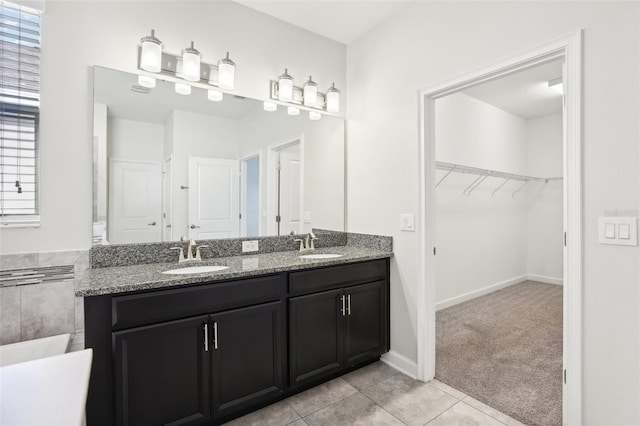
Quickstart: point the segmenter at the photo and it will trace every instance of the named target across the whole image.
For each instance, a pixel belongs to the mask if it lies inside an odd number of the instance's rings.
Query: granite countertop
[[[76,296],[84,297],[172,287],[191,284],[204,283],[290,271],[345,264],[368,260],[388,258],[392,257],[394,253],[355,246],[334,246],[303,253],[296,251],[285,251],[252,255],[248,254],[237,256],[208,259],[201,262],[171,263],[161,263],[90,269],[76,274]],[[221,271],[207,273],[178,275],[162,274],[163,271],[177,268],[207,265],[221,265],[230,267]],[[342,254],[343,257],[327,259],[300,259],[300,254],[320,254],[329,253]]]

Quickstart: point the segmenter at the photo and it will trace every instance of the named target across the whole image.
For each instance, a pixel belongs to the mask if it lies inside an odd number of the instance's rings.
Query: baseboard
[[[398,353],[394,351],[389,351],[389,352],[381,356],[381,361],[395,369],[414,379],[418,378],[417,377],[417,363]]]
[[[535,281],[550,284],[559,285],[563,285],[563,280],[562,278],[558,278],[539,275],[532,274],[528,274],[527,276],[527,280]]]
[[[484,295],[509,286],[522,282],[528,279],[528,276],[523,275],[501,282],[470,292],[436,303],[436,311],[444,309],[458,304]]]

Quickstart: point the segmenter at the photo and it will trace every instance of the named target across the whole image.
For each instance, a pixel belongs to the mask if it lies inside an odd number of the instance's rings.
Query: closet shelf
[[[493,170],[479,168],[458,164],[442,162],[436,161],[436,170],[444,170],[448,172],[436,183],[435,187],[437,187],[453,172],[466,174],[470,174],[478,176],[463,192],[463,194],[469,195],[488,177],[500,178],[505,179],[492,193],[492,196],[510,181],[518,181],[523,182],[521,186],[511,194],[514,196],[529,183],[533,181],[548,183],[550,181],[564,179],[561,177],[537,177],[501,172]]]

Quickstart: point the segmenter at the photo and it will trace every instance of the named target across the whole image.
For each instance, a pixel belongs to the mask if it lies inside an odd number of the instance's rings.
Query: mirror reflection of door
[[[163,191],[162,210],[162,241],[173,241],[172,224],[172,158],[168,158],[163,165],[162,193]]]
[[[156,242],[161,240],[161,165],[157,163],[113,159],[111,163],[110,178],[110,195],[109,204],[110,208],[108,230],[108,240],[112,243],[133,243]]]
[[[241,162],[241,195],[240,199],[241,221],[241,237],[260,237],[260,154],[257,155],[242,159]]]
[[[197,240],[238,237],[240,228],[239,207],[239,161],[235,160],[199,157],[189,157],[188,214],[189,238]]]
[[[303,197],[302,190],[301,155],[300,142],[296,141],[295,143],[287,145],[276,151],[276,207],[277,211],[276,216],[276,223],[277,235],[286,235],[292,233],[301,233],[303,224],[302,219],[302,203]]]

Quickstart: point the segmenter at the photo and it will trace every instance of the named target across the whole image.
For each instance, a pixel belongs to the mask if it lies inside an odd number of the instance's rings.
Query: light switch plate
[[[599,242],[603,244],[631,246],[638,246],[637,240],[638,238],[637,231],[637,217],[599,217]]]
[[[257,252],[259,249],[259,244],[258,240],[253,240],[249,241],[243,241],[242,244],[242,251],[243,253],[252,252]]]
[[[308,223],[307,224],[311,223],[311,212],[309,211],[304,211],[303,214],[303,219],[304,223]]]
[[[408,231],[412,232],[415,231],[415,215],[413,214],[401,214],[400,217],[400,227],[401,231]]]

